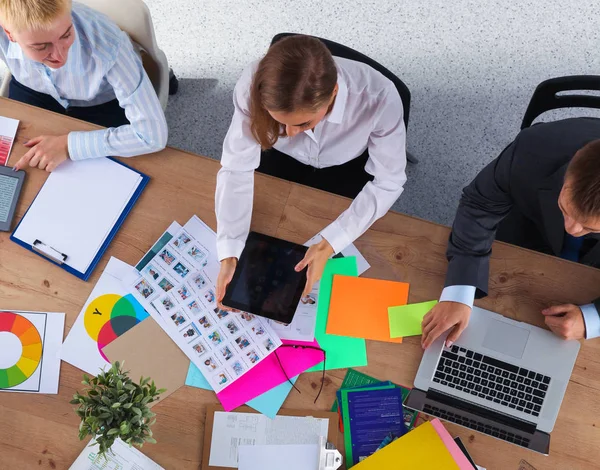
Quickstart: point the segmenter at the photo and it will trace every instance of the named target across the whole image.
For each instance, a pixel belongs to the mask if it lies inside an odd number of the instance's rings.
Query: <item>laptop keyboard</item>
[[[436,369],[433,381],[449,387],[531,415],[535,417],[539,416],[545,397],[551,381],[551,377],[513,365],[453,344],[450,349],[444,348]]]
[[[440,418],[472,429],[509,442],[525,447],[529,446],[530,440],[526,438],[497,427],[488,424],[484,424],[475,420],[460,415],[460,414],[425,404],[423,410],[423,412]]]

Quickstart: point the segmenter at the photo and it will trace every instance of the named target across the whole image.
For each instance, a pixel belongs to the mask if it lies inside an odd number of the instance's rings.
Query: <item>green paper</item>
[[[358,390],[354,389],[341,390],[341,395],[342,401],[341,405],[343,426],[344,426],[344,438],[346,462],[347,468],[353,466],[352,462],[354,462],[351,435],[351,420],[349,414],[348,394],[355,392],[362,392],[374,390],[383,390],[396,388],[395,385],[388,385],[362,388]]]
[[[353,369],[349,368],[347,371],[342,383],[339,389],[349,389],[381,382],[380,380],[369,376]],[[331,410],[333,412],[338,412],[338,402],[336,397]]]
[[[315,331],[315,337],[321,348],[326,351],[326,370],[365,366],[367,365],[366,343],[365,339],[326,334],[326,328],[334,275],[359,276],[355,257],[343,257],[345,258],[330,259],[326,265],[320,282]],[[308,372],[321,372],[323,367],[321,363],[309,369]]]
[[[388,311],[390,331],[390,338],[421,335],[422,331],[421,324],[424,316],[437,304],[437,300],[394,307],[389,307]]]

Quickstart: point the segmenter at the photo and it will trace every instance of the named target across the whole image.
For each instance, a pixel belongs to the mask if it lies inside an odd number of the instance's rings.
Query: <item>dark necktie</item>
[[[584,238],[582,237],[575,237],[567,233],[565,233],[564,241],[562,250],[560,254],[560,257],[567,260],[578,262],[579,260],[580,253]]]

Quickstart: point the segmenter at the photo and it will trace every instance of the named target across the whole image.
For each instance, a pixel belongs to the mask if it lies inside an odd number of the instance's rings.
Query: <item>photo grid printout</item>
[[[130,284],[132,292],[202,373],[216,392],[221,391],[257,364],[281,345],[280,338],[271,327],[267,320],[245,312],[229,312],[218,309],[215,294],[215,285],[220,266],[216,254],[216,234],[195,215],[184,227],[174,222],[136,267],[140,275]]]

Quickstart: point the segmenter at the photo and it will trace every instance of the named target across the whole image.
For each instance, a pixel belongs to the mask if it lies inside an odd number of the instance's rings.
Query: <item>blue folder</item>
[[[21,223],[25,218],[29,209],[27,211],[11,235],[10,240],[42,257],[82,280],[87,281],[110,244],[123,223],[142,193],[149,181],[150,177],[127,165],[111,157],[107,158],[139,174],[142,178],[138,186],[120,216],[117,220],[112,229],[97,252],[94,258],[85,272],[80,272],[64,263],[60,263],[34,249],[30,244],[14,237]]]

